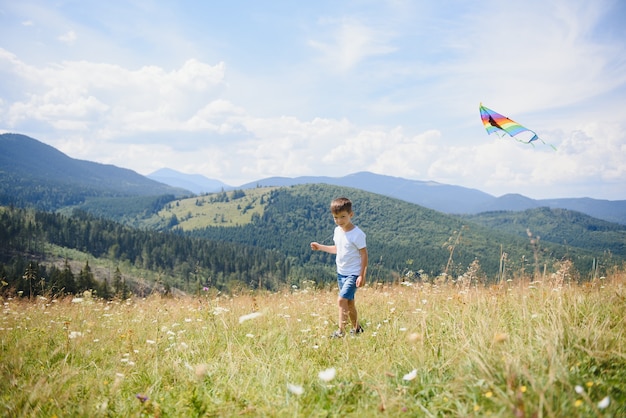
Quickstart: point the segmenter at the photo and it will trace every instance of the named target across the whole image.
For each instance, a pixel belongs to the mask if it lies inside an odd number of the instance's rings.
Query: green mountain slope
[[[555,272],[563,259],[571,260],[575,268],[574,280],[589,278],[593,267],[598,266],[598,273],[624,262],[623,254],[609,254],[603,249],[587,249],[553,243],[543,239],[533,242],[521,234],[516,235],[499,228],[487,227],[465,218],[447,215],[406,202],[354,189],[320,184],[277,188],[260,188],[249,192],[238,191],[165,202],[161,209],[133,222],[160,225],[162,233],[143,226],[139,229],[80,212],[68,215],[13,208],[0,208],[0,274],[11,289],[33,291],[24,280],[27,260],[45,263],[49,245],[85,254],[114,265],[151,271],[163,286],[196,293],[205,286],[221,289],[260,288],[275,290],[307,279],[322,284],[334,283],[334,256],[310,250],[310,241],[331,243],[334,224],[328,206],[333,198],[344,195],[353,199],[355,214],[354,222],[367,233],[370,258],[369,283],[396,281],[415,277],[418,271],[426,281],[445,272],[453,279],[466,272],[477,259],[487,282],[494,282],[504,273],[507,277],[518,277],[533,271]],[[587,229],[601,228],[613,234],[611,225],[593,223]],[[36,289],[44,289],[49,278],[44,271]],[[29,274],[42,269],[28,267]],[[56,270],[53,277],[62,277],[62,272]],[[76,291],[84,290],[77,284]]]
[[[578,212],[561,209],[552,209],[545,207],[518,212],[497,211],[465,216],[464,218],[484,226],[520,236],[526,236],[529,229],[535,236],[539,236],[541,240],[599,252],[607,251],[622,256],[626,254],[626,226],[597,219]]]
[[[334,224],[328,210],[329,203],[334,197],[345,195],[353,199],[355,212],[354,222],[367,233],[371,264],[370,271],[394,272],[398,274],[408,270],[421,270],[430,275],[436,275],[446,270],[454,276],[463,273],[474,260],[478,259],[484,271],[492,277],[499,271],[502,252],[506,252],[510,268],[523,269],[537,255],[542,265],[552,266],[557,259],[570,258],[582,272],[591,269],[594,257],[603,257],[603,252],[545,242],[541,242],[539,247],[534,247],[528,237],[488,227],[464,218],[444,214],[402,201],[354,189],[327,185],[302,185],[272,190],[265,200],[260,215],[251,217],[249,223],[218,225],[211,223],[204,227],[198,221],[193,228],[174,227],[179,233],[195,237],[252,245],[282,252],[301,263],[332,263],[332,256],[310,252],[309,243],[315,240],[330,243]],[[201,216],[194,217],[194,212],[189,212],[190,219],[200,220]],[[207,201],[204,206],[206,211],[213,203]]]

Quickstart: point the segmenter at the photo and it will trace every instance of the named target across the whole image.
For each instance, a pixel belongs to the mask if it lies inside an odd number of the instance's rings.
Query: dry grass
[[[436,416],[501,416],[505,417],[622,416],[626,415],[626,273],[620,272],[591,285],[554,287],[550,284],[509,283],[509,287],[465,289],[421,284],[367,287],[357,292],[357,304],[366,333],[336,341],[328,338],[336,326],[336,291],[297,289],[285,293],[229,296],[208,294],[201,298],[165,299],[158,297],[110,302],[89,299],[39,300],[33,303],[18,299],[5,299],[0,324],[0,414],[7,416]],[[334,377],[326,382],[318,374],[334,368]]]

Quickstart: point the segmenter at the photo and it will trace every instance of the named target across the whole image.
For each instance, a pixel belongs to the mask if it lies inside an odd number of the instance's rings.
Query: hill
[[[584,236],[593,233],[597,243],[613,238],[621,240],[620,230],[609,224],[593,224],[576,232],[584,234],[579,247],[529,239],[515,231],[492,226],[488,227],[469,219],[445,214],[403,201],[350,188],[319,184],[276,188],[259,188],[246,191],[240,190],[166,202],[161,209],[142,219],[139,229],[77,211],[70,214],[50,213],[14,208],[0,208],[0,273],[10,288],[33,291],[25,277],[41,277],[41,288],[85,290],[79,286],[59,285],[70,272],[65,272],[57,257],[80,252],[95,270],[110,272],[100,280],[111,280],[111,265],[122,269],[116,277],[129,274],[129,270],[144,269],[132,279],[144,287],[180,289],[186,292],[197,292],[204,287],[228,290],[247,288],[279,289],[294,284],[299,286],[305,281],[324,286],[334,282],[334,261],[330,254],[310,251],[310,241],[331,243],[334,224],[328,208],[331,199],[344,194],[353,199],[356,215],[353,221],[367,232],[370,258],[369,279],[371,283],[420,279],[425,281],[465,275],[491,283],[507,277],[524,277],[530,271],[561,272],[564,260],[571,260],[573,268],[566,273],[571,280],[584,280],[624,262],[623,252],[614,254],[603,247],[586,248]],[[78,277],[89,277],[92,267],[85,266]],[[89,286],[92,281],[81,278],[82,287]],[[546,225],[556,215],[546,213]],[[53,254],[49,254],[49,247],[60,248]],[[51,263],[57,265],[56,269],[46,270]],[[96,269],[97,264],[109,267]],[[156,225],[162,232],[154,231]]]
[[[306,176],[293,178],[279,177],[272,177],[245,184],[239,187],[243,189],[264,186],[288,186],[300,184],[312,184],[321,183],[354,188],[399,199],[442,212],[450,214],[475,214],[483,212],[508,210],[513,211],[520,211],[532,208],[544,207],[568,209],[580,212],[599,219],[626,225],[626,200],[618,200],[614,201],[585,198],[545,199],[536,200],[517,194],[509,194],[498,197],[474,189],[428,181],[411,180],[366,172],[361,172],[338,178]]]
[[[620,247],[621,225],[606,223],[604,231],[595,231],[597,241],[605,238],[608,244],[601,248],[597,246],[591,251],[585,245],[584,238],[593,231],[586,232],[575,245],[542,241],[540,248],[535,248],[525,234],[483,225],[470,219],[445,214],[397,199],[393,199],[356,189],[321,184],[286,187],[251,189],[237,192],[237,198],[229,197],[231,192],[169,202],[157,215],[163,224],[175,218],[177,223],[169,222],[173,230],[185,235],[207,239],[251,245],[281,252],[294,259],[295,264],[317,263],[332,264],[332,257],[310,253],[309,244],[313,240],[330,242],[334,225],[328,210],[329,200],[339,195],[348,195],[354,200],[356,215],[354,221],[366,231],[374,268],[387,274],[421,270],[428,275],[437,275],[446,270],[455,276],[463,273],[474,260],[478,259],[484,271],[492,277],[499,273],[502,252],[507,252],[510,261],[509,268],[521,269],[539,253],[543,262],[552,265],[557,259],[572,258],[581,271],[590,271],[594,258],[602,259],[607,245],[616,250]],[[575,235],[581,232],[577,229],[569,229],[563,224],[567,234]],[[543,234],[539,228],[534,234]]]
[[[200,175],[180,173],[170,169],[161,169],[145,177],[131,170],[108,165],[73,159],[53,148],[27,136],[16,134],[1,134],[0,139],[0,204],[11,204],[19,206],[34,206],[48,211],[66,207],[78,207],[100,215],[122,220],[116,217],[130,206],[133,213],[124,215],[124,221],[143,212],[139,207],[142,203],[133,201],[132,197],[170,195],[175,197],[231,190],[236,188]],[[626,225],[626,200],[611,201],[585,198],[551,199],[535,200],[519,195],[507,195],[495,197],[479,190],[429,181],[410,180],[365,172],[361,172],[338,178],[313,176],[292,178],[274,177],[259,180],[236,187],[246,190],[263,186],[288,186],[300,184],[326,184],[354,188],[399,199],[449,214],[471,214],[503,210],[518,211],[540,207],[561,208],[577,211],[599,219]],[[152,202],[148,202],[148,206],[154,206]],[[114,198],[118,200],[103,201]]]
[[[53,210],[66,206],[77,205],[91,198],[114,197],[172,195],[177,196],[190,195],[189,191],[163,184],[147,178],[131,170],[103,164],[71,158],[54,148],[27,136],[16,134],[0,134],[0,205],[33,206],[43,209]]]
[[[585,198],[533,199],[519,194],[507,194],[497,197],[475,189],[429,181],[412,180],[366,172],[359,172],[341,177],[313,176],[290,177],[270,177],[243,184],[235,188],[247,190],[259,187],[282,186],[290,186],[302,184],[316,184],[320,183],[354,188],[403,200],[448,214],[473,214],[497,211],[522,211],[528,209],[544,207],[566,209],[580,212],[599,219],[626,225],[626,200],[618,200],[614,201]],[[169,185],[186,188],[197,193],[210,193],[236,189],[217,180],[209,179],[200,175],[186,174],[165,168],[152,173],[149,177]]]
[[[578,212],[560,209],[543,208],[530,209],[520,212],[509,212],[505,211],[493,212],[487,212],[475,215],[469,215],[464,218],[484,226],[520,236],[525,238],[529,231],[544,241],[601,252],[606,252],[618,255],[626,255],[626,225],[612,223],[600,220]]]

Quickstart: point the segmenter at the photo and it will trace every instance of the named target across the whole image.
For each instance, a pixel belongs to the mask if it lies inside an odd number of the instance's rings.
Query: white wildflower
[[[584,388],[582,386],[578,385],[576,385],[575,388],[574,387],[576,393],[581,395],[585,393]]]
[[[217,306],[213,311],[213,315],[219,315],[221,314],[229,311],[229,309]]]
[[[598,408],[600,409],[604,409],[608,407],[610,403],[610,398],[611,397],[607,396],[601,400],[598,404]]]
[[[239,322],[240,324],[248,320],[254,319],[263,315],[259,312],[254,312],[252,313],[240,316],[239,318]]]
[[[318,376],[322,380],[326,382],[328,382],[334,379],[336,375],[336,371],[335,368],[328,368],[328,369],[321,371]]]
[[[403,376],[403,380],[407,381],[411,381],[415,379],[417,376],[417,369],[413,369],[410,373],[406,374]]]
[[[287,389],[292,393],[299,396],[300,394],[301,396],[304,392],[303,386],[295,385],[288,383],[287,385]]]

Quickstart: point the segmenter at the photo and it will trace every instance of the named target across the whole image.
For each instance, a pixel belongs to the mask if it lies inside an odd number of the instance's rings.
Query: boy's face
[[[350,225],[351,225],[351,219],[353,215],[353,212],[343,211],[341,211],[337,213],[333,213],[333,218],[336,224],[342,228],[344,228]]]

